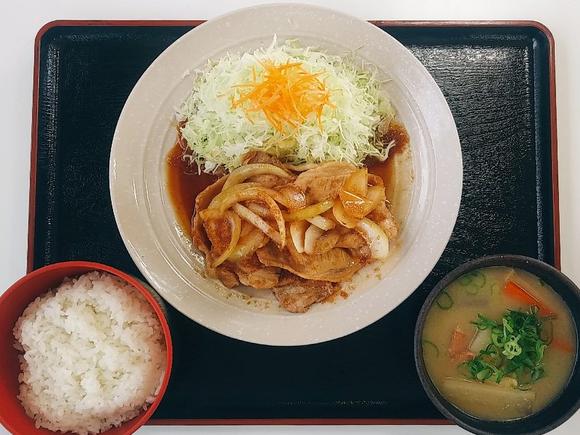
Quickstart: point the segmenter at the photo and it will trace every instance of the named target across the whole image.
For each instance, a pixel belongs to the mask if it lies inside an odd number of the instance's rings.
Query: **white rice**
[[[99,433],[133,418],[152,403],[160,387],[165,370],[166,350],[159,320],[146,300],[133,286],[107,273],[91,272],[74,279],[66,279],[57,289],[38,298],[28,306],[15,325],[13,333],[17,341],[16,346],[22,352],[19,397],[28,415],[35,420],[36,426],[56,431],[72,431],[80,434]]]

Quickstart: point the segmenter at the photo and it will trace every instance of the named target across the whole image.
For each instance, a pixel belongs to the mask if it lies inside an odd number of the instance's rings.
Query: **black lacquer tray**
[[[445,423],[421,388],[413,363],[413,330],[417,313],[428,291],[447,272],[462,262],[488,254],[505,253],[528,255],[559,266],[559,255],[553,39],[547,29],[535,22],[374,22],[409,48],[429,70],[441,88],[454,115],[462,145],[464,164],[463,196],[457,224],[445,252],[428,278],[410,298],[380,321],[352,335],[326,343],[301,347],[273,347],[250,344],[221,336],[197,324],[171,309],[175,342],[175,364],[168,390],[151,423],[199,424],[322,423]],[[157,55],[200,21],[147,21],[143,22],[63,21],[48,24],[39,32],[36,43],[30,208],[29,269],[64,260],[89,260],[102,262],[141,276],[126,250],[115,225],[108,188],[108,167],[111,142],[118,116],[134,84]]]

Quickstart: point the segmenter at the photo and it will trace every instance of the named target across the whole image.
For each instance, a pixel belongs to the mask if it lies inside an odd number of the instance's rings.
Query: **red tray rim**
[[[555,69],[555,41],[552,33],[547,26],[540,22],[532,20],[370,20],[371,23],[379,27],[500,27],[533,28],[544,34],[548,42],[549,74],[550,125],[553,223],[554,255],[554,265],[560,270],[561,262],[558,168],[557,127]],[[130,26],[151,27],[174,26],[198,26],[207,20],[67,20],[52,20],[40,28],[34,40],[34,60],[30,168],[27,261],[27,273],[31,272],[33,268],[35,225],[36,181],[38,134],[39,79],[40,69],[40,47],[43,36],[50,30],[56,27],[87,26]],[[396,419],[374,418],[310,418],[244,419],[227,418],[223,419],[151,419],[145,424],[154,426],[161,425],[448,425],[453,423],[445,419]]]

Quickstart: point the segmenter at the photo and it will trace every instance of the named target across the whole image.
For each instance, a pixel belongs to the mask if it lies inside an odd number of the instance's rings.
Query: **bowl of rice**
[[[92,262],[74,261],[50,265],[34,271],[19,280],[0,296],[0,422],[13,434],[48,434],[56,432],[86,434],[132,434],[149,419],[159,404],[169,381],[172,364],[172,342],[164,304],[157,294],[140,280],[112,267]]]

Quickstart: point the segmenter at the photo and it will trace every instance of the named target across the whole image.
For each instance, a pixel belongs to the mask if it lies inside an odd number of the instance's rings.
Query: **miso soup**
[[[571,315],[563,300],[547,284],[528,272],[504,267],[489,267],[470,272],[462,276],[441,292],[427,315],[422,336],[423,356],[426,368],[433,383],[446,399],[465,412],[475,417],[491,420],[507,420],[525,417],[544,408],[560,393],[567,383],[576,357],[577,347],[577,335]]]

